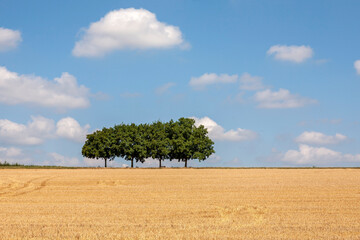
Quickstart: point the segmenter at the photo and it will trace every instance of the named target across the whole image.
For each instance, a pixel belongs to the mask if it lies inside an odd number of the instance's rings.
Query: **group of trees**
[[[134,167],[134,161],[144,163],[147,158],[158,159],[160,169],[162,161],[169,159],[170,161],[175,160],[184,162],[186,168],[188,160],[197,159],[200,161],[205,159],[215,152],[213,147],[214,143],[207,135],[207,129],[202,125],[196,128],[194,119],[185,118],[181,118],[177,121],[170,121],[165,123],[158,121],[151,124],[143,124],[137,125],[133,123],[128,125],[124,124],[116,125],[110,128],[104,128],[87,135],[87,139],[82,149],[82,155],[89,158],[102,159],[105,161],[105,167],[107,167],[107,161],[115,160],[115,157],[121,157],[131,162],[131,167]]]

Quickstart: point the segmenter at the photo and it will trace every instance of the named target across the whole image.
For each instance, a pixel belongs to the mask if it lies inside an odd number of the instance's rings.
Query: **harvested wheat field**
[[[6,239],[360,239],[360,169],[355,169],[1,169],[0,174],[0,239]]]

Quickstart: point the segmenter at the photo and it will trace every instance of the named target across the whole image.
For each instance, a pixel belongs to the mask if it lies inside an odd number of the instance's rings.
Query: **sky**
[[[96,130],[122,123],[147,123],[189,117],[207,128],[216,152],[205,161],[192,160],[188,165],[194,167],[277,167],[338,166],[345,167],[360,166],[360,93],[360,62],[359,1],[321,0],[234,0],[214,1],[189,0],[119,1],[72,0],[54,1],[0,0],[0,162],[47,165],[80,166],[104,166],[102,161],[83,158],[80,151],[88,134]],[[130,162],[117,158],[108,165],[114,167],[126,167]],[[136,163],[139,168],[157,166],[157,162],[149,158],[144,164]],[[166,161],[164,166],[177,167],[184,164]]]

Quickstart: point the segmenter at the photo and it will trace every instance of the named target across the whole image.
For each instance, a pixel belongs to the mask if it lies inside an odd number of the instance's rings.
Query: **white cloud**
[[[76,157],[66,157],[60,154],[54,152],[48,154],[51,159],[49,162],[49,160],[44,162],[43,165],[64,166],[80,166],[81,163],[80,162]]]
[[[250,90],[248,91],[259,90],[265,88],[265,87],[262,82],[262,77],[256,76],[252,76],[248,73],[244,73],[240,78],[240,89],[243,90]]]
[[[310,164],[323,165],[336,163],[349,162],[347,163],[356,162],[360,162],[360,154],[355,155],[349,154],[342,154],[341,152],[337,152],[327,148],[321,147],[313,147],[303,144],[299,145],[299,150],[290,150],[285,153],[282,159],[282,161],[295,164]]]
[[[347,140],[347,137],[341,134],[337,133],[336,132],[335,136],[329,136],[319,132],[311,132],[305,131],[299,136],[294,140],[299,143],[314,144],[322,145],[333,144],[337,144],[343,141]]]
[[[52,81],[48,81],[40,77],[29,75],[18,75],[17,73],[8,71],[5,67],[0,67],[0,102],[11,105],[24,103],[46,107],[51,107],[59,109],[65,109],[84,108],[89,106],[89,91],[84,85],[78,86],[77,81],[75,77],[67,73],[63,73],[60,78],[56,78]]]
[[[274,55],[277,60],[289,61],[293,62],[298,63],[304,62],[307,59],[312,57],[313,55],[313,51],[311,47],[302,45],[303,46],[299,46],[291,45],[293,46],[280,45],[276,45],[271,47],[270,48],[267,52],[268,55]]]
[[[260,108],[265,108],[269,109],[278,108],[297,108],[302,107],[306,105],[316,103],[317,101],[315,100],[302,97],[296,94],[292,94],[286,89],[279,89],[279,91],[272,91],[269,89],[262,91],[256,93],[254,97],[255,97],[255,101],[259,103],[258,106]]]
[[[104,160],[102,159],[93,159],[84,157],[83,159],[85,166],[92,167],[104,166]]]
[[[31,159],[25,156],[22,150],[18,148],[10,147],[11,148],[0,147],[0,162],[3,163],[5,162],[13,164],[17,163],[22,164],[29,164],[31,160]]]
[[[16,48],[21,41],[22,40],[20,31],[8,29],[0,27],[0,52],[7,51]]]
[[[232,75],[224,74],[218,75],[214,73],[206,73],[199,77],[192,77],[189,83],[189,85],[195,89],[199,90],[204,88],[208,85],[220,83],[235,83],[238,79],[238,75]]]
[[[253,131],[239,128],[234,130],[234,129],[227,131],[226,132],[224,128],[208,117],[198,118],[194,117],[190,117],[195,120],[195,125],[198,126],[203,125],[208,131],[209,136],[212,140],[229,141],[243,141],[252,140],[256,138],[257,138],[257,134]]]
[[[6,119],[0,119],[0,141],[4,143],[10,144],[27,145],[37,145],[42,143],[44,139],[50,137],[51,133],[54,129],[54,121],[52,120],[41,117],[31,117],[33,120],[26,125],[13,122]]]
[[[85,139],[87,132],[90,127],[88,124],[81,128],[80,124],[74,119],[69,117],[65,118],[59,120],[55,128],[55,124],[54,120],[45,118],[40,116],[35,117],[33,115],[30,122],[26,124],[22,124],[16,123],[6,119],[0,119],[0,142],[7,144],[26,145],[38,145],[42,143],[47,139],[55,138],[60,137],[69,139],[74,141],[81,142],[85,141]]]
[[[183,44],[186,46],[182,37],[182,33],[178,27],[170,25],[158,21],[155,14],[145,9],[139,9],[130,8],[111,11],[98,21],[91,23],[89,28],[85,30],[84,35],[80,41],[76,42],[75,46],[72,52],[74,56],[81,57],[97,57],[102,56],[112,51],[124,49],[148,49],[155,48],[160,49],[169,48]]]
[[[159,87],[155,90],[156,94],[161,95],[168,91],[170,88],[176,85],[174,82],[171,82],[167,83]]]
[[[8,157],[16,157],[21,155],[22,154],[22,150],[18,148],[13,148],[15,147],[8,148],[0,147],[0,156],[5,157],[3,156]]]
[[[358,60],[354,62],[354,68],[355,68],[358,75],[360,75],[360,60]]]
[[[84,127],[81,127],[79,123],[74,119],[70,117],[69,117],[61,119],[57,123],[56,128],[57,128],[56,132],[57,136],[58,136],[79,142],[84,142],[86,138],[86,136],[90,127],[89,125],[85,125]]]
[[[192,77],[189,83],[190,86],[194,89],[199,90],[203,89],[208,85],[217,84],[236,83],[239,79],[240,85],[240,89],[243,90],[251,91],[258,90],[265,88],[265,87],[262,82],[262,77],[256,76],[252,76],[248,73],[243,73],[240,77],[236,74],[233,75],[223,74],[218,75],[214,73],[206,73],[199,77]]]

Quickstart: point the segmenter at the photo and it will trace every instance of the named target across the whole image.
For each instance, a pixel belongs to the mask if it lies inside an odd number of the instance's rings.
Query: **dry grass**
[[[44,169],[0,169],[0,239],[360,239],[360,169],[160,169]]]

